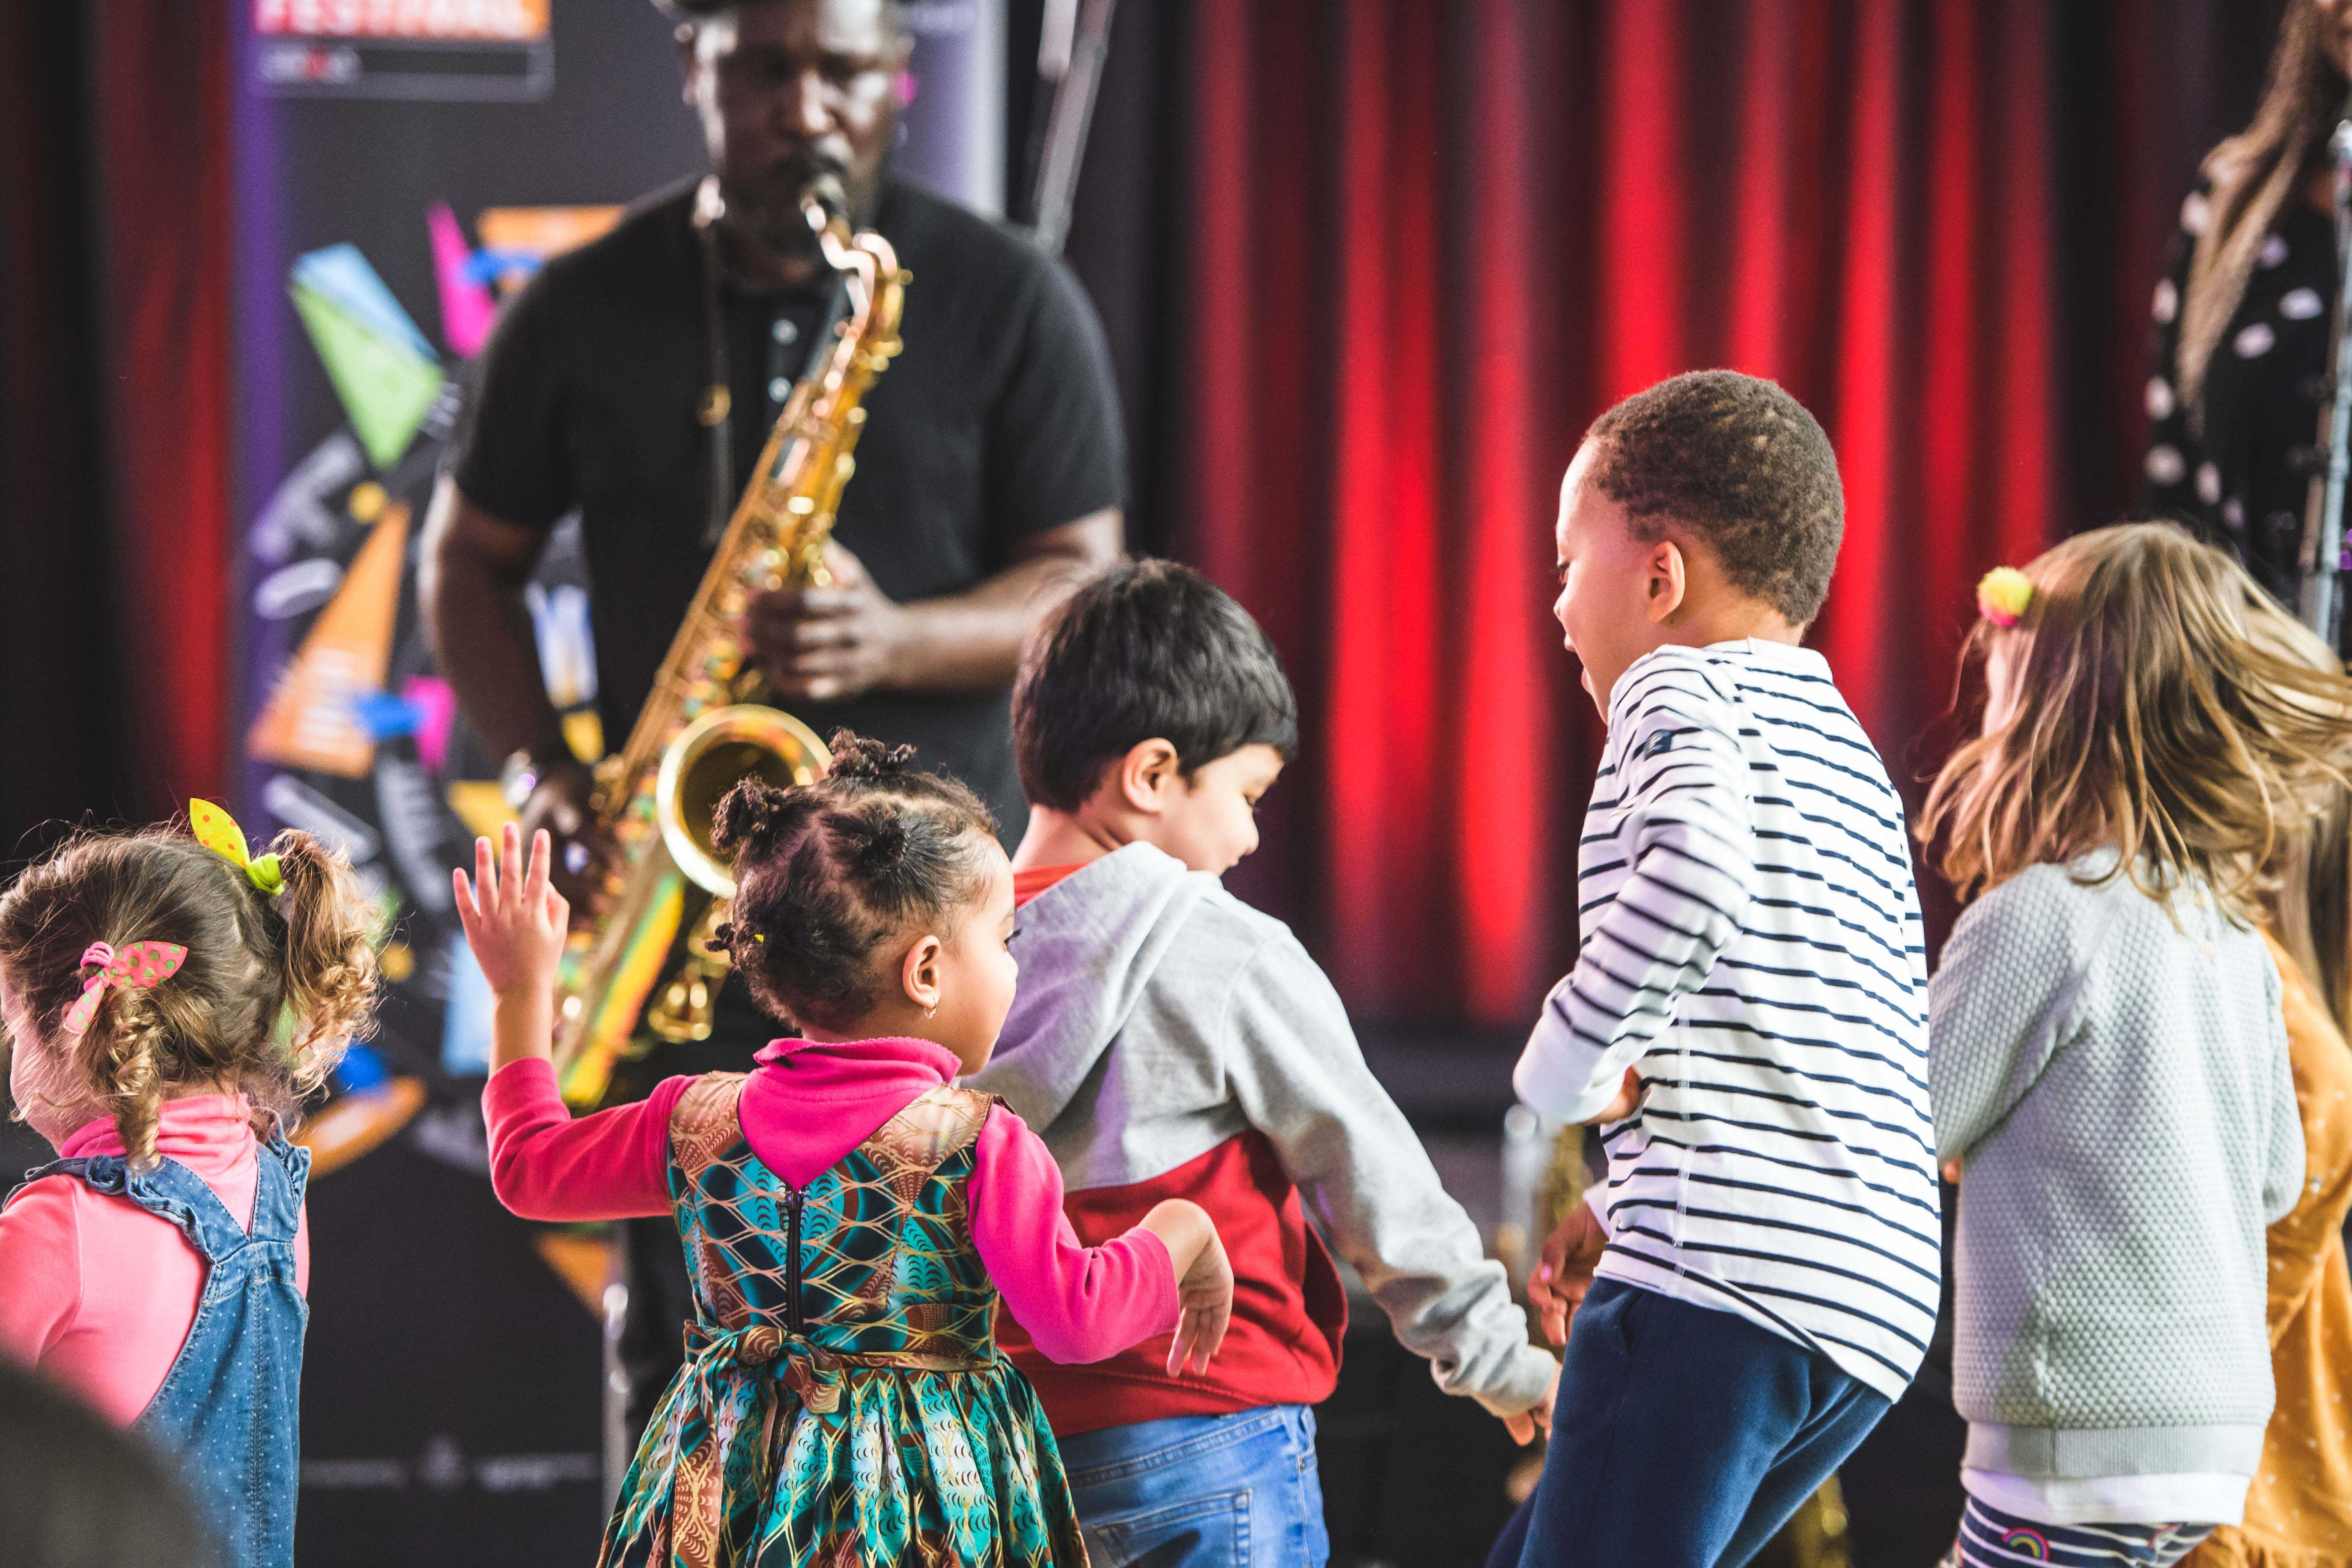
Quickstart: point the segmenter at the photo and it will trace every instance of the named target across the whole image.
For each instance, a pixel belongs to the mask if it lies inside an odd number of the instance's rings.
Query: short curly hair
[[[719,937],[761,1007],[780,1021],[843,1030],[878,1005],[889,985],[883,949],[912,922],[937,921],[976,898],[985,886],[985,845],[993,839],[993,820],[973,790],[955,777],[914,769],[912,746],[889,747],[842,729],[831,738],[832,768],[813,784],[780,789],[753,776],[736,784],[716,808],[713,842],[733,865],[739,888]]]
[[[1620,402],[1595,420],[1584,438],[1596,453],[1590,481],[1625,510],[1639,538],[1661,538],[1660,523],[1670,520],[1706,542],[1738,588],[1778,610],[1794,626],[1811,623],[1825,597],[1842,539],[1845,506],[1834,452],[1821,425],[1793,396],[1771,381],[1725,369],[1676,374]]]

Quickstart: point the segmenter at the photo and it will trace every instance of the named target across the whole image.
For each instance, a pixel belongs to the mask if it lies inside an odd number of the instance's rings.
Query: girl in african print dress
[[[1091,1362],[1172,1330],[1167,1365],[1204,1372],[1229,1318],[1233,1277],[1209,1216],[1193,1203],[1169,1201],[1104,1247],[1082,1247],[1063,1214],[1059,1173],[1039,1139],[998,1102],[952,1084],[988,1058],[1013,992],[1012,874],[982,805],[968,789],[844,731],[824,781],[785,791],[746,781],[720,804],[716,840],[734,863],[739,893],[722,939],[761,1005],[803,1031],[761,1051],[753,1072],[667,1079],[647,1100],[572,1121],[560,1100],[549,1058],[552,984],[569,911],[547,881],[547,837],[535,835],[526,867],[517,829],[478,844],[476,879],[456,873],[459,913],[496,998],[493,1073],[485,1096],[495,1186],[508,1207],[525,1217],[586,1220],[676,1212],[696,1295],[685,1363],[650,1421],[608,1527],[602,1561],[610,1565],[1034,1565],[1084,1563],[1084,1546],[1052,1434],[1027,1382],[995,1349],[991,1325],[999,1300],[1050,1357]]]

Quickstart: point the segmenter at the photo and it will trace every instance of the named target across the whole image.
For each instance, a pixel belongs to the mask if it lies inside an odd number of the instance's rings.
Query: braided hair
[[[824,779],[783,789],[752,777],[740,782],[720,801],[714,823],[714,847],[734,863],[737,889],[730,920],[718,933],[758,1003],[775,1017],[840,1030],[877,1006],[887,991],[882,946],[911,925],[931,923],[976,897],[985,884],[983,846],[994,834],[993,821],[977,795],[958,779],[914,769],[912,746],[889,747],[842,729],[832,737],[833,765]]]

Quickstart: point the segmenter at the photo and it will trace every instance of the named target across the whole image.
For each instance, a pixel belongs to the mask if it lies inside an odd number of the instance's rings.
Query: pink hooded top
[[[967,1194],[971,1240],[1008,1310],[1045,1356],[1065,1363],[1096,1362],[1176,1327],[1179,1307],[1171,1258],[1158,1236],[1137,1227],[1092,1248],[1081,1244],[1064,1212],[1061,1173],[1041,1141],[1011,1111],[997,1104],[978,1136]],[[573,1120],[562,1101],[551,1064],[535,1058],[509,1064],[490,1077],[484,1097],[493,1186],[506,1207],[522,1217],[553,1222],[665,1215],[672,1209],[667,1182],[670,1113],[693,1079],[667,1079],[643,1101]],[[738,1109],[745,1139],[765,1165],[796,1189],[843,1158],[914,1099],[953,1079],[960,1063],[946,1048],[917,1038],[883,1038],[833,1044],[779,1039],[759,1053]]]
[[[193,1327],[209,1267],[175,1224],[124,1198],[97,1192],[77,1177],[60,1174],[26,1184],[0,1211],[0,1352],[35,1367],[89,1402],[105,1418],[126,1427],[152,1403]],[[205,1095],[165,1101],[161,1110],[157,1151],[200,1175],[240,1226],[250,1226],[257,1181],[257,1145],[247,1096]],[[110,1118],[84,1123],[58,1148],[60,1158],[125,1153]],[[307,1293],[307,1213],[296,1232],[297,1284]]]

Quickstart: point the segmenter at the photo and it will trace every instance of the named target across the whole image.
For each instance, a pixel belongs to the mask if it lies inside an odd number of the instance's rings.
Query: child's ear
[[[1661,540],[1652,546],[1644,564],[1644,612],[1654,624],[1669,624],[1685,603],[1688,592],[1688,562],[1681,545],[1670,538]]]
[[[1181,777],[1180,757],[1176,748],[1163,738],[1154,738],[1139,742],[1118,762],[1115,780],[1122,803],[1130,809],[1155,815],[1165,809],[1170,790]]]
[[[908,1001],[928,1012],[938,1007],[941,998],[941,962],[943,946],[938,935],[926,933],[911,945],[902,960],[902,989]]]

